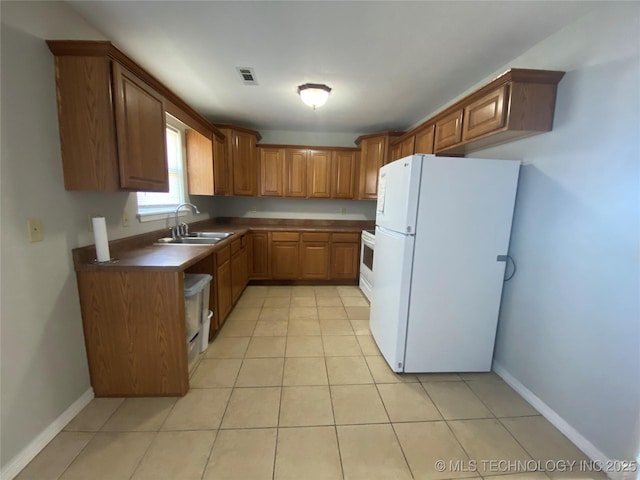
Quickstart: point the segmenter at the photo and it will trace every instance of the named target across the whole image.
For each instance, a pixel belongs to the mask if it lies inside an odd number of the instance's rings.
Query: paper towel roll
[[[94,240],[95,238],[96,254],[98,262],[105,262],[111,259],[109,248],[105,217],[92,217]]]

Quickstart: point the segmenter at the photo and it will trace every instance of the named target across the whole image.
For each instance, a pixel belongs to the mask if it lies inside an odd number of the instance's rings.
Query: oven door
[[[360,287],[366,297],[371,301],[371,296],[374,283],[373,263],[375,244],[367,239],[366,240],[363,236],[361,246],[360,279]]]

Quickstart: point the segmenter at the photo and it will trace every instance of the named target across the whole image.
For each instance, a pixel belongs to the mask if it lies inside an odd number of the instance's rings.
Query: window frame
[[[178,195],[179,203],[158,205],[157,207],[151,206],[146,207],[139,204],[139,194],[144,192],[136,192],[136,216],[140,222],[145,222],[166,219],[168,214],[173,214],[177,206],[181,203],[187,202],[186,153],[186,141],[185,134],[186,126],[181,122],[168,114],[166,114],[166,129],[178,134],[177,136],[179,144],[180,157],[179,168],[175,169],[178,176],[178,184],[180,191]],[[169,153],[167,150],[167,161],[168,175],[173,174],[169,168]],[[180,216],[186,215],[186,211],[181,211]],[[158,192],[149,192],[153,194]]]

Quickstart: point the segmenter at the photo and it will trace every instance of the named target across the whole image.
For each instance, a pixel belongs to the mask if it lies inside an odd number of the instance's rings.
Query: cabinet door
[[[217,284],[217,307],[219,311],[217,317],[219,320],[219,324],[215,327],[220,327],[224,321],[230,310],[232,305],[232,289],[231,266],[231,262],[230,260],[217,267],[216,273],[217,273],[215,280]]]
[[[285,197],[306,197],[307,193],[306,173],[307,173],[307,149],[285,149]]]
[[[329,198],[331,195],[330,174],[331,176],[331,151],[313,150],[308,151],[307,169],[308,189],[307,188],[308,197],[313,198]]]
[[[244,246],[240,252],[241,260],[241,294],[244,290],[248,283],[248,247]]]
[[[233,172],[233,195],[255,196],[257,191],[256,187],[257,179],[255,164],[255,136],[249,133],[237,131],[233,130],[233,150],[232,154]]]
[[[433,148],[434,144],[434,125],[430,125],[426,128],[421,130],[415,134],[415,143],[414,150],[416,154],[432,154],[434,150]]]
[[[389,161],[391,162],[401,158],[402,154],[401,149],[402,147],[400,143],[395,144],[390,147]]]
[[[273,241],[271,244],[271,278],[276,279],[294,279],[298,278],[299,254],[299,242]]]
[[[166,126],[164,98],[131,73],[117,63],[113,61],[114,101],[120,177],[120,184],[123,189],[165,192],[169,191],[165,130]]]
[[[248,235],[248,277],[252,279],[266,279],[270,278],[269,273],[268,240],[268,234],[265,232],[254,232]]]
[[[284,176],[284,150],[271,148],[259,148],[260,154],[260,196],[283,196],[284,190],[283,186]]]
[[[507,87],[508,86],[504,85],[499,88],[491,92],[468,105],[464,109],[464,120],[462,138],[463,142],[498,129],[504,126],[506,110],[504,105]]]
[[[204,195],[214,195],[214,172],[213,143],[211,139],[192,129],[187,129],[185,133],[186,139],[188,190],[189,194]]]
[[[404,140],[400,143],[401,150],[399,158],[403,158],[407,156],[412,155],[414,154],[415,142],[415,136],[411,136]]]
[[[462,120],[463,110],[461,109],[455,111],[443,118],[435,124],[435,139],[434,150],[437,152],[447,147],[460,143],[462,136]]]
[[[329,233],[306,233],[302,235],[300,258],[300,276],[304,279],[329,279],[330,256],[329,237]]]
[[[231,291],[232,303],[235,303],[241,294],[244,287],[243,283],[245,275],[243,272],[243,261],[241,251],[238,251],[231,259]]]
[[[356,152],[352,151],[333,151],[332,156],[331,187],[331,197],[336,198],[355,199],[356,170],[357,164]]]
[[[225,141],[214,135],[214,191],[215,195],[231,195],[231,184],[228,153]]]
[[[387,136],[382,136],[362,140],[361,147],[360,183],[359,194],[359,198],[364,199],[373,199],[377,198],[378,177],[379,170],[384,163],[386,157],[387,141]]]
[[[357,280],[359,271],[359,243],[342,243],[334,242],[331,246],[331,279]]]

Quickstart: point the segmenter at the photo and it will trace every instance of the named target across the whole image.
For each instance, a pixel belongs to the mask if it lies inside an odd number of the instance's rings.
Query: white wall
[[[360,133],[301,132],[293,131],[267,130],[259,130],[262,137],[259,143],[262,144],[305,145],[314,146],[323,146],[356,147],[355,140],[362,134]]]
[[[522,166],[510,250],[519,268],[513,280],[505,284],[494,360],[549,406],[598,449],[611,458],[634,460],[639,454],[640,384],[640,274],[638,249],[640,233],[640,5],[631,3],[607,6],[584,17],[543,42],[499,71],[514,66],[568,71],[559,86],[554,131],[476,153],[476,157],[522,159]]]
[[[72,248],[93,243],[88,227],[90,214],[106,215],[110,239],[163,228],[167,222],[159,221],[139,224],[135,218],[134,194],[122,193],[71,192],[64,191],[57,122],[53,57],[42,38],[65,38],[102,39],[102,35],[87,24],[65,5],[55,2],[3,2],[1,34],[1,188],[1,345],[1,449],[0,464],[2,468],[90,387],[75,277],[71,256]],[[30,244],[27,240],[27,218],[41,217],[44,229],[44,242]],[[212,212],[212,200],[194,196],[194,201],[206,211]],[[125,207],[129,211],[132,225],[126,229],[119,224]],[[186,221],[192,221],[197,217],[187,216]],[[196,218],[208,218],[207,213]]]
[[[249,197],[223,197],[216,199],[216,216],[263,218],[325,219],[346,220],[375,220],[375,201],[367,200],[360,201],[331,199],[296,199]]]

